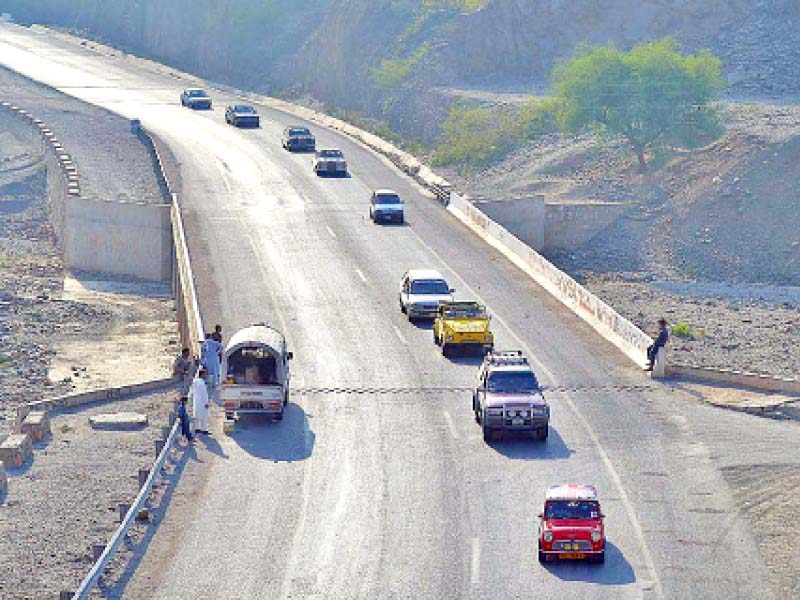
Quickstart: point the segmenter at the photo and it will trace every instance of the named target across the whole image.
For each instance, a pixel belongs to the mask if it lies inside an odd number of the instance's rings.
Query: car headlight
[[[452,335],[447,335],[446,337],[446,341],[448,342],[452,342],[454,338],[453,337]]]
[[[596,543],[600,541],[601,539],[601,534],[599,530],[592,531],[591,538],[592,542]]]
[[[543,534],[543,540],[546,542],[552,542],[553,538],[553,533],[550,531],[545,531]]]
[[[492,416],[502,416],[503,414],[503,409],[501,408],[488,408],[487,411],[487,415]]]

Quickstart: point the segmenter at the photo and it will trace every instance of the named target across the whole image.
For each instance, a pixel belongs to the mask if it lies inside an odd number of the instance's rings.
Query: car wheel
[[[476,423],[480,423],[480,416],[478,408],[477,399],[475,395],[476,394],[473,394],[472,405],[473,403],[472,410],[473,408],[474,418],[476,422]]]
[[[539,563],[543,564],[547,562],[548,558],[546,554],[542,551],[538,549],[538,557]]]
[[[281,410],[281,412],[275,415],[274,416],[274,420],[277,421],[282,421],[283,419],[283,410]]]
[[[549,426],[539,430],[538,432],[537,439],[540,441],[546,441],[548,437],[549,430]]]
[[[603,550],[600,554],[594,555],[593,554],[592,561],[593,563],[598,564],[604,564],[605,560],[605,553]]]
[[[285,393],[283,404],[284,407],[288,405],[289,397],[289,392],[288,389]]]
[[[434,343],[438,346],[440,343],[440,338],[437,336],[435,326],[432,330],[433,334],[433,339]]]
[[[442,355],[446,357],[448,356],[449,348],[448,344],[447,343],[442,341],[441,344]]]
[[[492,441],[492,433],[490,429],[488,428],[486,423],[484,419],[481,419],[482,423],[482,428],[483,440],[487,443]]]

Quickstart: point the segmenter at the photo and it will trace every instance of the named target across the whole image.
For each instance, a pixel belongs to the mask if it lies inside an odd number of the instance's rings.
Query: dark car
[[[316,148],[316,141],[314,136],[307,127],[291,126],[284,129],[282,137],[282,144],[283,148],[289,151],[300,151],[313,152]]]
[[[212,108],[212,100],[205,91],[199,88],[187,88],[181,94],[181,104],[192,109],[205,109],[207,110]]]
[[[238,127],[260,127],[260,118],[255,108],[249,105],[233,105],[227,107],[225,113],[225,119],[228,124]]]

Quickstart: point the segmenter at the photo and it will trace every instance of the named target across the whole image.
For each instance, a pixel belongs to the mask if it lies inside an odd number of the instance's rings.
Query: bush
[[[459,164],[475,167],[482,167],[497,161],[535,136],[550,132],[555,130],[555,102],[550,99],[532,99],[522,108],[506,108],[469,107],[462,105],[455,105],[451,110],[435,149],[433,160],[434,164]]]
[[[675,336],[680,338],[689,339],[694,339],[695,336],[693,331],[689,325],[685,323],[678,323],[671,328],[671,333]]]

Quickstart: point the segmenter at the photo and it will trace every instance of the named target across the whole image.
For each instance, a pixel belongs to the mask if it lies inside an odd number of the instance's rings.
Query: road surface
[[[144,68],[136,60],[102,55],[45,34],[3,25],[0,29],[0,64],[144,124],[168,144],[180,163],[184,213],[205,324],[221,323],[226,333],[257,321],[271,322],[286,332],[294,356],[292,401],[282,424],[249,423],[230,438],[217,432],[183,476],[168,513],[123,592],[129,598],[770,598],[769,577],[748,525],[736,509],[722,470],[728,466],[779,461],[777,448],[796,448],[797,426],[719,410],[691,401],[652,381],[500,255],[490,249],[395,168],[354,141],[311,124],[321,146],[341,147],[349,160],[351,177],[321,180],[312,173],[310,155],[286,153],[279,144],[282,127],[300,120],[262,107],[262,128],[240,131],[224,124],[225,94],[214,93],[215,110],[197,113],[179,106],[180,81]],[[482,299],[493,314],[497,348],[521,348],[530,354],[552,405],[552,431],[547,444],[515,439],[486,445],[470,411],[470,392],[478,359],[441,357],[428,325],[410,324],[398,310],[398,283],[405,269],[417,267],[439,268],[462,299]],[[547,484],[571,481],[596,484],[607,516],[608,554],[605,565],[537,564],[536,520]],[[367,218],[369,192],[375,187],[394,187],[406,201],[407,226],[375,226]]]

